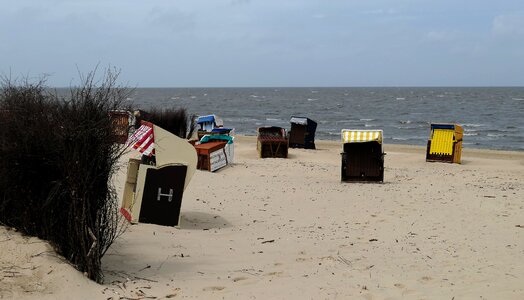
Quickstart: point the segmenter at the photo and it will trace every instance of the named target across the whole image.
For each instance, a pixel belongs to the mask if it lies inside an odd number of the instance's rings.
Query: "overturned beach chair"
[[[384,174],[383,130],[357,130],[343,129],[341,132],[343,147],[342,157],[341,176],[341,181],[368,181],[383,182]]]
[[[291,125],[289,136],[289,148],[296,148],[315,149],[315,145],[314,141],[317,124],[316,122],[308,118],[304,117],[297,117],[293,116],[290,121]]]
[[[199,127],[197,131],[197,136],[199,140],[205,135],[220,134],[224,134],[229,135],[233,128],[224,128],[222,119],[218,118],[216,115],[212,114],[212,115],[201,116],[197,118],[196,122]]]
[[[288,138],[285,129],[279,127],[273,126],[268,127],[261,127],[257,128],[257,149],[259,153],[260,158],[288,158]]]
[[[213,172],[233,163],[234,161],[234,148],[233,137],[225,135],[205,135],[199,142],[199,143],[194,146],[197,152],[198,160],[197,169]]]
[[[155,154],[156,165],[144,164],[138,159],[129,159],[122,204],[120,211],[130,223],[149,223],[167,226],[177,226],[179,222],[181,205],[183,193],[190,181],[196,169],[197,157],[194,147],[186,140],[178,137],[155,125],[151,125],[150,130],[147,125],[142,125],[130,138],[129,145],[138,150],[146,156]]]
[[[430,129],[430,137],[427,144],[426,161],[431,162],[436,162],[461,163],[461,157],[463,134],[463,128],[456,124],[431,124]]]

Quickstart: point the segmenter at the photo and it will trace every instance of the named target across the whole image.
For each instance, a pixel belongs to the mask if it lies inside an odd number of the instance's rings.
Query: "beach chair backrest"
[[[430,154],[447,155],[452,155],[453,151],[454,139],[454,129],[434,129],[432,133],[431,143],[429,152]]]

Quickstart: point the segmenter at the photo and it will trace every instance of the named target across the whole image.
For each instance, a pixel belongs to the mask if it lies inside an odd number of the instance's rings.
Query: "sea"
[[[383,129],[384,143],[418,145],[426,145],[429,136],[431,123],[456,123],[464,127],[463,147],[502,150],[524,151],[524,87],[369,87],[300,88],[137,88],[132,90],[126,100],[126,104],[146,111],[151,108],[185,108],[189,114],[203,115],[214,114],[222,119],[225,127],[234,128],[236,134],[249,135],[256,135],[256,128],[263,126],[277,126],[289,129],[291,116],[308,117],[318,123],[315,139],[340,140],[341,129]]]

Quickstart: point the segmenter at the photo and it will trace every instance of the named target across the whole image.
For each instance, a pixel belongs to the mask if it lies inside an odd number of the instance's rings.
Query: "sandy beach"
[[[180,228],[143,224],[133,225],[116,241],[103,259],[104,285],[93,283],[55,254],[47,243],[0,226],[0,299],[325,299],[524,299],[524,152],[463,149],[462,164],[426,163],[424,147],[385,144],[385,183],[341,183],[340,178],[340,142],[316,141],[317,150],[290,149],[289,159],[258,159],[255,137],[238,136],[235,140],[235,164],[213,173],[198,170],[184,193]],[[114,180],[121,194],[125,173],[125,165]]]

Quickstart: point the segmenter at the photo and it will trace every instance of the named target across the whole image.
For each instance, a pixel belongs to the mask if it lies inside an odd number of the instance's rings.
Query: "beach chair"
[[[115,143],[124,144],[128,138],[130,125],[129,120],[131,115],[128,111],[120,110],[116,110],[111,112],[110,110],[109,115],[111,122]]]
[[[296,148],[315,149],[315,145],[314,141],[315,137],[315,132],[317,127],[317,123],[309,118],[303,117],[297,117],[293,116],[290,121],[291,125],[289,136],[289,148]]]
[[[341,173],[341,181],[348,181],[369,182],[367,181],[383,182],[384,174],[384,162],[383,141],[383,130],[360,130],[342,129],[341,136],[343,145]]]
[[[259,153],[259,158],[288,158],[288,151],[289,141],[285,129],[279,127],[273,126],[268,127],[261,127],[257,128],[257,149]]]
[[[198,161],[197,168],[201,170],[205,170],[213,172],[233,163],[234,157],[234,148],[233,137],[226,135],[206,135],[198,142],[200,143],[194,145],[198,156]]]
[[[436,162],[461,163],[461,157],[463,134],[463,128],[456,124],[430,124],[430,137],[427,144],[426,161],[431,162]]]
[[[142,125],[130,138],[129,145],[146,155],[155,155],[156,165],[143,164],[140,159],[133,158],[129,160],[122,204],[120,211],[128,221],[134,224],[139,223],[149,223],[167,226],[177,226],[179,222],[181,205],[183,193],[190,181],[196,169],[197,163],[197,157],[195,149],[189,142],[155,125],[151,125],[152,130],[148,130],[147,125]]]
[[[224,128],[222,119],[213,114],[209,115],[201,116],[197,118],[196,122],[199,127],[197,131],[197,136],[199,140],[205,135],[224,134],[228,135],[234,130],[231,128]]]

